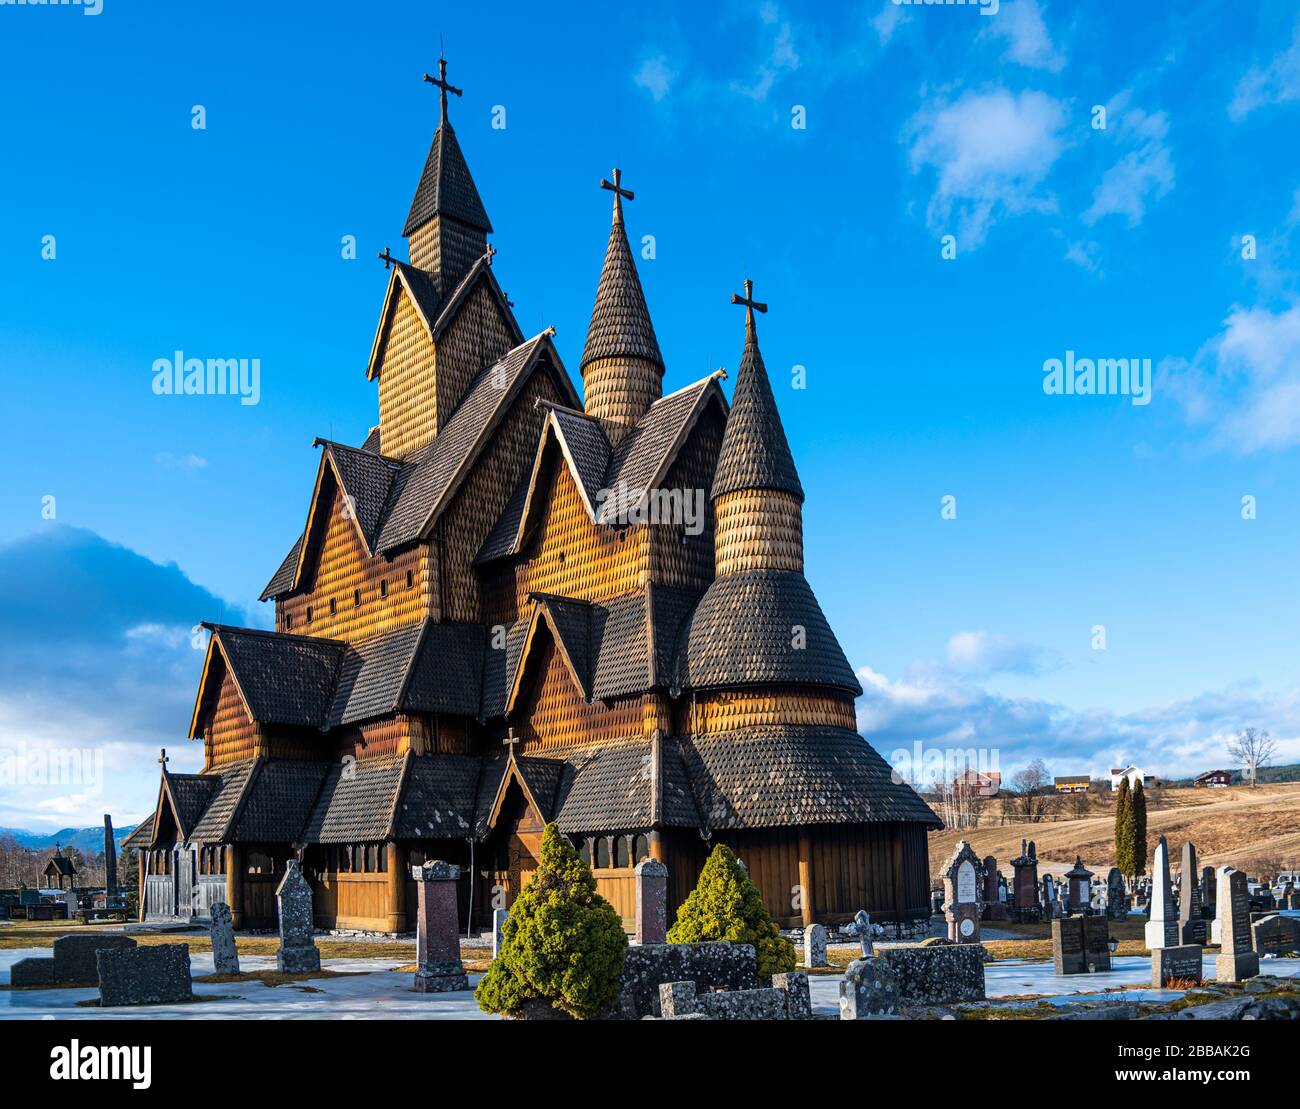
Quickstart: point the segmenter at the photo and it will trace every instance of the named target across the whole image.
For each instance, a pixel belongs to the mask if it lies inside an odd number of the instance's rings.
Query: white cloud
[[[634,83],[647,91],[656,102],[660,102],[668,95],[677,76],[677,72],[670,66],[666,57],[661,53],[644,59],[633,78]]]
[[[1055,210],[1055,200],[1037,192],[1064,148],[1065,107],[1061,102],[1041,92],[1030,91],[1014,94],[1004,88],[986,92],[967,92],[954,102],[942,102],[922,108],[907,126],[913,139],[909,154],[913,173],[931,169],[936,173],[936,187],[927,210],[927,222],[935,233],[956,233],[960,251],[977,248],[998,216]]]
[[[1033,645],[1019,642],[983,630],[975,631],[959,631],[951,636],[947,645],[947,660],[949,665],[961,674],[988,676],[999,673],[1038,674],[1058,663],[1050,653]]]
[[[1097,273],[1099,265],[1098,254],[1098,244],[1090,241],[1081,241],[1077,242],[1070,242],[1067,246],[1064,258],[1090,273]]]
[[[1300,444],[1300,303],[1275,312],[1263,307],[1232,309],[1220,333],[1203,346],[1192,361],[1168,361],[1161,366],[1157,384],[1175,399],[1190,422],[1212,425],[1212,445],[1242,453],[1286,449]]]
[[[1253,65],[1238,82],[1228,109],[1230,118],[1238,122],[1261,107],[1286,103],[1300,100],[1300,20],[1297,20],[1290,46],[1277,54],[1265,66]]]
[[[1065,66],[1065,56],[1053,44],[1037,0],[1002,0],[996,17],[989,20],[983,34],[1006,41],[1004,58],[1026,67],[1057,73]]]
[[[871,24],[879,39],[880,45],[888,45],[902,18],[903,8],[890,0],[886,0],[882,10],[871,20]]]
[[[1130,93],[1126,90],[1107,104],[1108,131],[1097,133],[1113,137],[1116,142],[1128,150],[1105,173],[1094,194],[1092,203],[1083,216],[1084,222],[1091,226],[1107,215],[1123,215],[1130,227],[1137,226],[1144,217],[1149,203],[1163,197],[1175,186],[1175,172],[1171,153],[1166,143],[1169,127],[1165,112],[1150,113],[1129,105]]]
[[[798,69],[800,61],[795,44],[795,31],[791,22],[784,18],[776,3],[764,3],[759,9],[759,19],[763,26],[763,56],[752,73],[731,82],[732,90],[754,101],[764,101],[779,78]]]
[[[204,468],[209,464],[207,459],[193,452],[182,455],[177,455],[170,452],[161,452],[155,456],[155,462],[164,469],[195,470]]]

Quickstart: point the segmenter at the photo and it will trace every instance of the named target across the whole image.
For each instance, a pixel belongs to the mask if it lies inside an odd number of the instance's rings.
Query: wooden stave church
[[[801,487],[759,349],[751,287],[746,285],[744,350],[730,407],[717,373],[663,396],[663,363],[625,231],[622,184],[614,171],[612,224],[580,369],[586,404],[573,387],[548,330],[526,340],[493,273],[492,228],[448,117],[445,61],[439,64],[440,120],[404,229],[410,262],[383,255],[389,278],[366,375],[378,384],[380,420],[360,448],[318,439],[320,458],[305,526],[261,597],[275,602],[275,633],[213,624],[189,731],[206,754],[200,774],[171,774],[164,751],[155,811],[124,844],[138,849],[142,920],[204,916],[217,899],[230,903],[237,927],[274,927],[274,891],[288,857],[300,857],[314,889],[319,928],[402,933],[415,919],[410,864],[437,857],[462,864],[461,917],[480,925],[527,882],[545,823],[554,820],[592,866],[601,891],[630,923],[635,862],[649,854],[668,864],[671,907],[685,900],[713,843],[726,842],[742,858],[782,926],[846,920],[864,908],[877,920],[911,922],[929,916],[928,832],[941,822],[855,730],[854,700],[862,691],[803,574]],[[607,497],[611,490],[703,490],[704,528],[654,522],[643,501]]]

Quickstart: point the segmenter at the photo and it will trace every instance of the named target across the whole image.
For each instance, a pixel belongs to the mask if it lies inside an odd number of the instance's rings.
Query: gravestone
[[[1152,987],[1163,989],[1175,981],[1188,981],[1199,982],[1203,979],[1202,960],[1202,949],[1200,945],[1171,945],[1152,949]]]
[[[54,973],[55,963],[53,957],[29,957],[17,961],[12,964],[10,972],[10,987],[51,986],[56,985]]]
[[[1213,867],[1206,866],[1201,869],[1201,904],[1202,914],[1207,920],[1211,920],[1215,917],[1216,891],[1216,882]]]
[[[132,949],[137,946],[135,939],[119,934],[82,935],[78,934],[61,936],[54,940],[52,947],[55,981],[60,984],[83,983],[93,983],[97,980],[96,953],[100,950],[119,950]]]
[[[634,872],[635,894],[635,939],[638,944],[657,943],[666,943],[667,921],[667,867],[657,859],[647,857],[637,864]]]
[[[998,868],[996,857],[989,855],[982,860],[984,873],[983,905],[982,916],[985,921],[1004,920],[1008,918],[1006,903],[1004,879]]]
[[[1059,976],[1085,973],[1087,969],[1084,945],[1084,917],[1067,917],[1052,920],[1051,927],[1054,973]]]
[[[1055,880],[1051,874],[1046,874],[1042,879],[1042,902],[1044,909],[1044,916],[1049,920],[1053,918],[1056,904],[1056,893]]]
[[[1112,867],[1108,873],[1107,882],[1107,897],[1106,914],[1108,919],[1115,920],[1126,920],[1129,912],[1129,905],[1126,887],[1123,875],[1117,867]]]
[[[1300,920],[1275,914],[1269,914],[1251,924],[1252,946],[1257,955],[1290,953],[1300,949]]]
[[[1012,912],[1016,920],[1024,922],[1043,919],[1043,910],[1039,902],[1039,895],[1036,852],[1032,843],[1026,845],[1026,841],[1022,839],[1021,855],[1011,860],[1013,871],[1013,901]]]
[[[865,958],[851,962],[839,984],[840,1020],[862,1020],[885,1015],[893,1015],[898,1012],[899,998],[895,972],[889,965],[875,958]]]
[[[492,956],[494,960],[499,956],[503,941],[503,934],[506,923],[509,917],[509,911],[503,908],[493,910],[493,927]]]
[[[827,954],[827,933],[825,927],[815,923],[808,926],[804,932],[804,965],[808,968],[821,968],[829,965]]]
[[[212,905],[210,912],[210,934],[215,973],[219,975],[239,975],[240,967],[230,906],[224,902],[217,902]]]
[[[96,960],[101,1006],[105,1007],[183,1002],[192,999],[192,981],[188,944],[166,944],[130,949],[108,949],[97,951]]]
[[[1075,865],[1064,876],[1068,884],[1068,901],[1069,911],[1073,913],[1086,913],[1091,911],[1091,880],[1094,874],[1082,864],[1081,856],[1076,855]]]
[[[279,925],[280,944],[277,954],[277,970],[283,973],[312,973],[320,970],[320,956],[314,942],[314,921],[312,891],[295,858],[286,863],[285,873],[276,890]]]
[[[1243,872],[1225,866],[1219,875],[1217,897],[1220,927],[1221,954],[1216,958],[1216,978],[1220,981],[1239,981],[1259,974],[1259,956],[1253,949],[1249,923],[1250,913],[1247,875]]]
[[[65,906],[65,918],[70,921],[76,919],[76,914],[78,907],[78,900],[74,891],[70,889],[63,894],[63,899]]]
[[[116,846],[110,814],[104,814],[104,861],[106,877],[106,907],[114,907],[119,901],[118,876]]]
[[[460,874],[459,866],[442,861],[433,861],[412,869],[418,891],[417,926],[417,970],[414,977],[414,991],[426,993],[438,993],[465,990],[469,988],[460,953],[456,884]]]
[[[869,915],[865,910],[859,910],[855,915],[854,921],[860,945],[861,954],[864,958],[872,956],[874,951],[872,936],[872,927]]]
[[[1201,911],[1200,888],[1195,846],[1189,839],[1184,845],[1181,861],[1180,876],[1180,892],[1179,933],[1181,943],[1185,945],[1204,945],[1207,938],[1206,922]]]
[[[1158,948],[1178,946],[1178,923],[1174,907],[1168,859],[1168,845],[1165,837],[1161,835],[1154,856],[1149,920],[1145,927],[1146,946],[1153,951]]]
[[[958,842],[944,874],[945,918],[948,923],[948,937],[953,943],[979,943],[981,909],[980,890],[984,880],[983,863],[966,840]]]
[[[892,969],[900,1001],[904,1004],[931,1005],[970,1001],[983,1001],[985,996],[984,948],[974,944],[948,944],[931,946],[903,946],[883,948],[876,958],[876,962],[886,964]]]
[[[1102,915],[1082,917],[1083,931],[1084,960],[1090,972],[1109,972],[1111,968],[1111,955],[1109,945],[1109,929],[1107,919]]]

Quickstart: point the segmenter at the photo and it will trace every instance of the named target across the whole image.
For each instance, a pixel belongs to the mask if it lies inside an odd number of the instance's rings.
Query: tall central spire
[[[448,117],[448,95],[462,96],[464,91],[447,81],[447,59],[439,58],[437,78],[425,73],[422,80],[438,88],[440,101],[439,123],[402,234],[408,239],[410,263],[430,272],[445,294],[486,250],[486,237],[493,230]]]
[[[614,168],[611,180],[601,179],[599,187],[614,193],[611,230],[580,367],[584,382],[584,406],[587,413],[603,421],[611,441],[617,443],[655,401],[661,397],[664,366],[625,229],[622,201],[634,199],[635,194],[622,186],[621,170]]]

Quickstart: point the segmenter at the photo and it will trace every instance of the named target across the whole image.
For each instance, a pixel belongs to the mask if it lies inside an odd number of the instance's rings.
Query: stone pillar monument
[[[468,981],[460,955],[456,886],[460,873],[458,866],[442,861],[432,861],[411,869],[418,891],[417,926],[417,956],[418,968],[414,978],[414,991],[431,993],[469,990]]]
[[[1154,855],[1149,920],[1145,928],[1146,946],[1153,951],[1158,948],[1179,946],[1178,923],[1174,907],[1168,859],[1168,848],[1166,838],[1161,835]]]
[[[1197,858],[1194,844],[1188,839],[1182,851],[1180,877],[1179,933],[1181,944],[1205,945],[1207,937],[1206,921],[1201,910],[1201,899],[1200,876],[1197,870]]]
[[[1043,912],[1039,904],[1039,896],[1036,851],[1033,843],[1022,840],[1022,848],[1020,856],[1010,861],[1013,871],[1013,898],[1014,902],[1012,912],[1015,919],[1021,921],[1033,921],[1043,919]]]
[[[635,869],[635,939],[638,944],[662,944],[666,942],[667,922],[667,869],[665,864],[649,856],[638,863]]]
[[[1074,867],[1064,875],[1068,883],[1068,907],[1070,913],[1086,914],[1091,912],[1091,879],[1094,875],[1082,863],[1080,855],[1076,855]]]
[[[106,908],[115,907],[119,902],[119,885],[116,847],[110,814],[104,814],[104,854],[106,881]]]
[[[1246,873],[1225,866],[1219,873],[1217,894],[1218,920],[1220,924],[1221,954],[1216,957],[1216,978],[1220,981],[1239,981],[1259,974],[1259,958],[1252,945],[1248,883]]]

